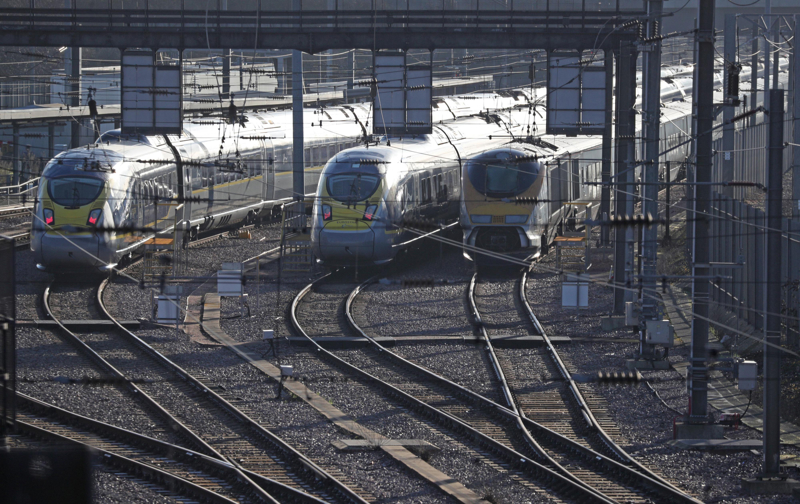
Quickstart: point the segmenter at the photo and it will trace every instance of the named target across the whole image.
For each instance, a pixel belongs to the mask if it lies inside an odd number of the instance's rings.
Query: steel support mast
[[[611,171],[612,161],[611,157],[612,147],[612,135],[613,111],[612,104],[613,100],[614,70],[614,56],[612,51],[606,50],[604,56],[605,78],[605,99],[606,106],[604,130],[602,140],[602,178],[600,212],[599,216],[603,221],[607,221],[611,215],[610,210],[610,193]],[[610,241],[610,228],[607,224],[602,226],[600,242],[602,246],[608,246]]]
[[[301,51],[297,50],[292,50],[292,63],[293,133],[293,200],[303,202],[305,194],[304,171],[304,132],[303,109],[303,56]],[[293,0],[293,9],[299,11],[301,8],[300,0]],[[300,210],[304,211],[302,204]]]
[[[784,122],[784,90],[773,89],[770,93],[768,169],[767,218],[768,229],[767,233],[766,298],[767,304],[764,355],[764,394],[763,398],[764,426],[763,444],[764,448],[764,477],[778,477],[780,470],[780,371],[781,317],[779,311],[781,304],[781,245],[783,146]]]
[[[730,181],[734,179],[734,168],[735,126],[731,121],[735,115],[736,107],[732,101],[738,98],[729,95],[731,74],[737,71],[733,67],[737,62],[736,48],[737,44],[736,14],[726,14],[724,30],[724,47],[725,67],[724,98],[725,104],[723,108],[723,136],[722,181]],[[725,186],[722,193],[731,198],[734,198],[734,188]]]
[[[615,213],[618,218],[625,215],[630,216],[633,210],[633,198],[632,191],[633,171],[632,166],[635,160],[635,112],[634,107],[636,96],[636,64],[637,54],[631,43],[623,43],[619,54],[617,68],[617,98],[616,102],[617,116],[616,132],[617,138],[615,182]],[[615,234],[614,281],[615,285],[614,313],[620,315],[625,314],[625,301],[632,301],[631,280],[633,264],[633,229],[629,227],[616,227]]]
[[[643,47],[645,58],[644,102],[645,142],[645,154],[643,198],[643,213],[656,219],[658,215],[658,188],[660,131],[661,46],[659,25],[663,8],[663,0],[650,0],[648,4],[649,8],[649,19],[646,43]],[[658,312],[656,285],[656,269],[658,245],[658,227],[654,224],[643,231],[642,290],[640,328],[639,356],[648,360],[654,360],[654,345],[646,343],[647,322],[661,319]]]
[[[696,65],[698,76],[696,102],[696,160],[694,213],[687,216],[694,222],[693,285],[693,306],[692,337],[688,378],[689,394],[689,412],[688,423],[693,424],[708,424],[708,369],[707,365],[709,298],[709,217],[711,195],[712,147],[713,138],[712,133],[714,114],[713,94],[714,88],[714,20],[715,0],[699,0],[699,25],[696,37],[698,47]]]
[[[800,85],[800,53],[795,45],[793,49],[791,71],[791,81],[790,92],[792,100],[793,127],[792,138],[795,145],[791,146],[792,160],[792,216],[795,218],[800,218],[800,93],[798,93],[798,85]],[[794,15],[794,35],[793,40],[797,41],[800,40],[800,15]]]

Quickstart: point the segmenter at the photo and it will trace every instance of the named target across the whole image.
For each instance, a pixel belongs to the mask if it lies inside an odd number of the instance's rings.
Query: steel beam
[[[795,219],[800,219],[800,94],[798,94],[798,85],[800,85],[800,55],[795,44],[792,58],[790,95],[792,99],[793,109],[791,113],[793,113],[793,143],[796,144],[791,147],[792,159],[792,214]],[[800,40],[800,15],[794,15],[794,41]]]
[[[754,21],[752,22],[751,63],[751,75],[750,84],[751,88],[750,99],[750,109],[753,110],[758,107],[758,78],[759,66],[758,62],[759,56],[759,38],[758,34],[760,29]],[[749,127],[754,127],[757,123],[757,114],[753,114],[750,118],[749,123]]]
[[[604,61],[605,67],[605,98],[606,108],[604,130],[602,141],[602,160],[601,175],[603,184],[601,187],[601,201],[599,218],[606,222],[610,216],[610,193],[611,171],[612,161],[611,157],[612,145],[613,102],[614,66],[614,56],[612,51],[605,51]],[[610,227],[604,224],[601,228],[601,244],[606,247],[610,241]]]
[[[479,47],[489,49],[614,49],[624,40],[633,41],[638,37],[634,27],[620,28],[624,20],[643,16],[644,12],[628,11],[621,17],[618,12],[583,12],[526,10],[354,10],[303,10],[300,16],[294,11],[256,10],[82,9],[54,9],[0,8],[0,45],[59,47],[63,46],[128,48],[133,47],[226,49],[292,49],[315,53],[337,48],[388,49],[394,50]]]
[[[12,124],[12,138],[13,142],[12,149],[12,179],[11,184],[16,185],[20,183],[20,174],[22,166],[20,155],[20,129],[18,121]]]
[[[658,215],[658,184],[660,139],[661,43],[657,38],[660,34],[659,25],[663,8],[663,0],[649,0],[650,19],[648,29],[648,38],[654,39],[649,51],[645,53],[645,85],[643,97],[643,108],[645,128],[645,153],[644,180],[646,184],[643,188],[643,209],[645,214],[657,219]],[[658,226],[654,225],[644,228],[642,238],[642,292],[640,329],[639,355],[646,359],[654,359],[654,346],[646,342],[647,322],[660,319],[657,308],[656,273]]]
[[[295,50],[292,53],[292,92],[293,104],[292,102],[293,118],[293,199],[297,201],[303,201],[305,194],[304,152],[303,89],[303,56],[301,51]],[[292,4],[295,10],[300,10],[300,0],[293,0]],[[301,205],[301,210],[300,215],[304,215],[304,209]]]
[[[618,59],[617,88],[617,99],[616,103],[617,115],[616,137],[617,137],[615,182],[615,213],[617,217],[632,214],[633,206],[632,188],[633,174],[632,166],[635,160],[635,112],[634,107],[636,96],[636,63],[637,55],[632,44],[624,43],[621,48]],[[617,227],[615,233],[614,283],[616,288],[614,298],[614,313],[621,316],[625,311],[625,302],[632,299],[630,292],[633,261],[632,245],[633,228]]]
[[[723,146],[722,167],[722,181],[729,181],[734,180],[734,156],[735,140],[734,136],[735,130],[735,126],[731,121],[735,114],[737,108],[732,105],[725,105],[723,109],[723,133],[722,142]],[[725,74],[724,91],[723,95],[726,101],[733,99],[728,93],[728,86],[730,75],[731,64],[736,63],[737,59],[736,46],[737,48],[737,26],[735,14],[727,14],[725,18],[724,39]],[[724,187],[722,191],[724,195],[733,198],[734,192],[732,187]]]
[[[781,304],[781,252],[782,191],[784,115],[784,90],[774,89],[770,92],[768,185],[767,204],[767,229],[766,293],[764,361],[764,394],[763,398],[764,426],[763,444],[764,448],[764,476],[777,477],[780,471],[780,393],[781,317],[779,311]]]
[[[695,188],[694,215],[688,214],[694,221],[693,288],[693,308],[692,337],[688,378],[690,397],[689,423],[705,425],[708,421],[708,370],[707,363],[709,299],[709,222],[711,191],[711,177],[713,157],[712,147],[713,141],[712,131],[714,116],[713,92],[714,88],[714,18],[715,0],[699,0],[699,23],[697,36],[697,87],[696,102],[697,119],[694,134],[696,138],[696,180],[698,184]]]

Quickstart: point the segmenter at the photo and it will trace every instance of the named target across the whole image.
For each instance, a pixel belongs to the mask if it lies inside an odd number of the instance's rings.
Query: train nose
[[[101,241],[98,235],[71,235],[66,237],[46,234],[41,238],[41,263],[47,266],[48,271],[57,272],[62,269],[66,272],[72,267],[84,267],[88,266],[101,267],[105,265],[101,252]]]
[[[360,261],[371,261],[374,256],[374,245],[375,237],[372,229],[368,228],[361,230],[336,231],[328,229],[321,229],[319,235],[319,246],[316,250],[321,260],[327,262],[351,264]]]

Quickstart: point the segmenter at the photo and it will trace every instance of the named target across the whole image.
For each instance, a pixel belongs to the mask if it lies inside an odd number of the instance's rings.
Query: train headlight
[[[377,210],[377,205],[368,205],[365,210],[363,219],[369,221],[373,220],[375,213]]]
[[[471,214],[470,217],[473,223],[484,224],[488,224],[492,222],[492,216],[490,215],[481,215]]]
[[[91,211],[87,220],[87,225],[93,226],[97,226],[101,217],[102,211],[102,209],[95,209]]]
[[[49,225],[54,225],[54,214],[53,210],[45,208],[43,211],[44,219],[46,224]]]
[[[505,223],[508,224],[521,224],[526,222],[529,216],[525,215],[506,215],[505,218]]]
[[[322,212],[322,216],[324,221],[327,221],[332,220],[332,209],[330,205],[324,204],[322,206],[321,204]]]

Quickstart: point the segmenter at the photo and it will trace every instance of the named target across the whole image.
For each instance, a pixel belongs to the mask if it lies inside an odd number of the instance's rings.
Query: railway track
[[[560,471],[571,475],[616,502],[686,501],[684,496],[676,495],[673,488],[652,474],[640,474],[595,450],[586,438],[592,436],[591,425],[585,425],[583,412],[578,412],[570,404],[569,395],[571,391],[561,382],[552,382],[536,390],[529,382],[518,380],[506,351],[493,347],[491,333],[503,329],[517,332],[527,329],[514,322],[507,312],[523,306],[527,302],[524,297],[512,298],[520,290],[507,288],[508,280],[481,285],[476,274],[471,280],[468,294],[475,321],[484,338],[508,406],[518,414],[524,427],[535,439],[550,463]],[[560,376],[555,360],[543,355],[550,376]],[[556,350],[548,341],[548,353],[557,357]],[[542,331],[535,330],[538,337],[543,335]],[[531,428],[532,421],[537,428]]]
[[[460,397],[471,392],[403,359],[382,347],[360,329],[353,319],[351,313],[352,302],[364,284],[353,289],[349,286],[335,286],[336,273],[309,284],[296,296],[291,306],[290,315],[295,331],[315,346],[318,354],[331,361],[338,368],[349,375],[355,375],[366,383],[379,389],[382,394],[393,398],[451,435],[466,440],[473,450],[486,457],[491,464],[508,472],[510,477],[534,492],[549,492],[551,497],[580,502],[612,502],[583,484],[556,472],[524,453],[528,451],[518,429],[514,428],[515,415],[511,411],[487,400],[470,403]],[[339,335],[345,327],[355,336],[366,338],[373,344],[365,350],[346,359],[321,347],[304,328],[299,320],[313,318],[318,325],[322,312],[310,308],[321,303],[336,309],[335,319],[328,310],[326,322],[320,325],[319,335],[331,334],[337,325]],[[303,302],[308,296],[313,302]],[[309,297],[313,287],[316,291]]]
[[[643,467],[608,438],[603,440],[604,446],[616,449],[615,454],[622,460],[616,460],[594,450],[583,443],[573,440],[559,432],[541,425],[520,413],[512,391],[508,385],[505,374],[489,338],[484,334],[488,350],[494,362],[494,370],[509,405],[500,405],[481,395],[466,389],[392,352],[378,343],[359,328],[351,314],[352,302],[369,281],[354,290],[346,303],[345,312],[351,326],[356,333],[370,341],[375,348],[379,349],[382,359],[389,359],[402,366],[424,375],[427,383],[433,382],[445,388],[451,397],[459,397],[471,405],[480,407],[495,414],[517,422],[527,444],[542,463],[557,471],[565,478],[603,500],[624,502],[633,497],[639,501],[643,492],[650,499],[662,502],[699,502]],[[612,477],[613,481],[607,482],[603,488],[611,495],[607,495],[582,480],[590,473],[576,473],[563,467],[574,459],[581,460],[583,465],[588,465],[594,473],[602,473]],[[559,447],[558,458],[566,462],[563,466],[557,458],[540,446],[544,439],[549,445]],[[530,309],[526,298],[520,297],[518,302],[520,307]],[[480,327],[483,323],[473,302],[473,309]],[[469,291],[471,300],[474,292],[474,278]],[[599,478],[595,483],[599,486],[604,480]],[[594,418],[587,407],[588,418]],[[554,350],[548,339],[547,347]]]
[[[4,219],[20,217],[26,216],[30,215],[33,207],[8,207],[0,209],[0,220]]]
[[[17,401],[17,429],[19,433],[60,444],[69,443],[90,448],[98,452],[103,463],[116,469],[145,478],[148,482],[158,484],[170,496],[184,501],[187,496],[197,501],[217,503],[238,503],[259,502],[259,498],[253,498],[249,481],[243,480],[233,464],[195,451],[76,414],[19,393]],[[265,486],[275,485],[275,482],[263,481],[256,473],[246,473],[247,478]],[[287,487],[284,492],[296,492],[299,501],[321,503],[314,499],[308,500],[304,494]]]
[[[137,396],[151,407],[157,409],[170,427],[179,430],[189,446],[196,447],[198,452],[233,464],[246,481],[243,471],[247,470],[259,476],[261,480],[275,482],[269,493],[254,483],[250,484],[259,498],[257,502],[275,502],[296,499],[299,491],[307,501],[364,502],[354,492],[333,478],[265,428],[255,422],[233,402],[235,398],[227,397],[221,388],[194,377],[174,364],[123,327],[109,315],[102,303],[103,282],[85,305],[98,307],[85,315],[95,319],[101,314],[115,322],[117,329],[105,334],[86,333],[79,335],[72,332],[61,324],[62,331],[69,335],[71,341],[104,370],[129,387],[135,387]],[[46,311],[58,322],[58,316],[50,307],[51,287],[45,291],[44,300]],[[286,494],[285,488],[295,488]],[[202,437],[194,432],[204,432]],[[146,383],[135,384],[138,380]]]
[[[607,412],[602,398],[580,386],[573,378],[567,361],[558,353],[532,309],[527,294],[528,271],[524,271],[520,279],[517,295],[525,316],[530,322],[536,334],[544,339],[546,350],[553,364],[569,390],[568,396],[573,406],[579,410],[586,425],[592,435],[588,438],[596,440],[598,449],[603,450],[618,461],[628,466],[639,474],[656,482],[670,495],[680,495],[688,502],[700,502],[675,486],[628,454],[613,438],[619,436],[618,427]]]

